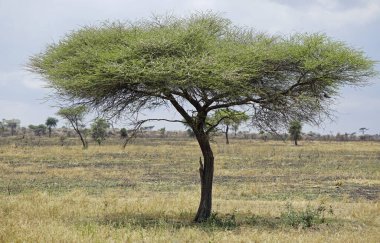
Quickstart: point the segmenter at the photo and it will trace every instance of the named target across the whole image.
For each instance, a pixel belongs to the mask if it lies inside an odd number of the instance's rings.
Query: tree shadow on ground
[[[237,215],[233,214],[220,214],[214,213],[208,220],[201,223],[197,223],[193,221],[193,213],[181,213],[177,215],[173,215],[169,216],[165,215],[154,215],[143,213],[137,213],[129,212],[127,213],[111,213],[95,218],[90,218],[86,221],[82,221],[81,224],[95,224],[117,228],[142,228],[146,229],[159,228],[175,229],[186,228],[195,228],[207,231],[232,230],[242,227],[252,227],[267,230],[272,230],[279,229],[284,227],[281,217],[262,216],[250,214],[241,214]]]
[[[278,216],[262,215],[258,215],[250,213],[240,213],[236,212],[224,214],[213,213],[209,219],[200,223],[193,222],[193,212],[189,211],[181,212],[177,214],[169,214],[159,211],[149,213],[139,212],[108,212],[94,218],[90,218],[81,224],[94,224],[117,228],[142,228],[146,229],[157,228],[173,229],[188,228],[195,228],[207,231],[222,230],[234,230],[243,227],[250,227],[265,230],[273,230],[290,228],[303,229],[318,229],[321,227],[337,227],[341,221],[335,218],[332,207],[328,207],[323,204],[316,207],[308,206],[303,209],[296,209],[289,202],[283,212]],[[328,215],[331,217],[326,217]]]

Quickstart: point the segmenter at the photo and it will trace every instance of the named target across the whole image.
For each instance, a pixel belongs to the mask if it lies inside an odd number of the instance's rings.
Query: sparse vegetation
[[[222,137],[217,137],[212,145],[219,162],[216,166],[214,212],[209,220],[199,224],[192,223],[199,193],[196,161],[200,154],[195,140],[188,138],[152,139],[138,138],[123,151],[118,137],[114,142],[107,138],[103,146],[91,146],[86,150],[80,149],[78,139],[68,137],[65,146],[37,146],[8,144],[0,146],[0,242],[44,242],[48,241],[91,242],[115,241],[120,242],[250,242],[254,241],[289,242],[380,242],[379,229],[380,157],[380,145],[376,142],[319,142],[305,141],[299,149],[287,142],[231,139],[231,144],[226,146]],[[291,202],[291,207],[285,208],[286,202]],[[330,204],[335,214],[329,214]],[[53,143],[55,138],[44,138]]]
[[[309,205],[308,204],[305,210],[303,210],[299,211],[295,210],[291,203],[287,203],[286,206],[286,212],[285,212],[281,214],[281,218],[285,224],[296,228],[307,228],[314,227],[320,224],[326,223],[325,213],[333,214],[333,210],[331,206],[328,210],[324,204],[319,205],[317,208],[313,208]]]

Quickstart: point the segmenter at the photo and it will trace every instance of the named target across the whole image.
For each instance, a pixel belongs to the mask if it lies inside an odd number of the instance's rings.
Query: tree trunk
[[[298,146],[297,138],[294,139],[295,146]]]
[[[201,183],[201,197],[199,207],[196,216],[194,220],[196,222],[201,222],[207,220],[211,216],[212,204],[212,189],[214,166],[214,158],[212,150],[209,141],[209,137],[203,133],[199,134],[199,132],[196,136],[202,152],[204,163],[200,158],[200,166],[199,170]]]
[[[15,127],[13,126],[11,126],[11,136],[14,136],[15,132]]]
[[[83,149],[87,149],[88,148],[88,144],[84,137],[82,135],[80,131],[78,130],[80,129],[76,129],[77,132],[79,136],[83,146]]]
[[[229,139],[228,134],[229,130],[229,126],[227,124],[225,134],[226,141],[226,144],[229,144]]]
[[[87,149],[88,148],[88,144],[85,138],[86,137],[83,137],[79,128],[78,121],[71,120],[69,119],[70,122],[74,130],[79,136],[83,146],[83,149]]]
[[[52,129],[51,127],[48,127],[49,137],[50,139],[51,135]]]

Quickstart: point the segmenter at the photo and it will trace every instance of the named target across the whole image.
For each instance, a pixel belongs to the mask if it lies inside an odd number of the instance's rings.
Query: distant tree
[[[19,126],[20,122],[18,119],[12,119],[10,120],[5,120],[5,124],[11,131],[11,136],[14,136],[16,132],[17,127]]]
[[[40,135],[41,136],[46,134],[47,126],[43,124],[41,124],[37,126],[38,131]]]
[[[369,138],[369,136],[365,135],[366,131],[370,130],[369,129],[364,127],[360,128],[359,131],[363,134],[359,137],[361,140],[365,140]]]
[[[220,124],[214,129],[218,129],[218,127],[222,127],[221,129],[225,135],[226,143],[227,144],[229,144],[229,139],[228,132],[229,134],[229,129],[231,126],[236,128],[235,133],[236,136],[236,131],[242,122],[246,121],[250,118],[243,112],[242,112],[231,109],[225,108],[227,109],[222,109],[218,110],[209,118],[207,122],[211,124]]]
[[[194,131],[190,128],[188,128],[187,130],[186,128],[186,132],[189,137],[194,138],[195,136],[195,135]]]
[[[298,141],[301,137],[302,125],[300,121],[295,120],[295,121],[290,122],[289,131],[290,136],[296,146],[298,145]]]
[[[285,127],[290,121],[295,119],[318,125],[329,112],[330,102],[329,97],[336,95],[341,87],[346,85],[355,86],[361,85],[369,78],[375,75],[374,62],[366,57],[362,51],[354,49],[340,41],[335,41],[322,34],[297,34],[285,36],[269,35],[238,27],[234,25],[228,20],[212,13],[199,13],[186,18],[169,18],[140,21],[136,23],[110,23],[99,26],[84,27],[65,36],[63,40],[46,48],[43,52],[31,58],[30,69],[44,77],[59,97],[88,106],[102,112],[117,116],[126,114],[137,115],[145,109],[154,109],[161,106],[171,106],[180,114],[193,131],[200,147],[203,158],[199,171],[201,186],[200,200],[195,222],[202,222],[211,216],[214,167],[214,156],[210,142],[210,134],[219,124],[207,124],[208,118],[217,110],[229,108],[237,108],[248,111],[254,125],[263,130],[277,130]],[[136,129],[140,128],[142,123],[156,120],[178,122],[183,120],[161,119],[151,119],[138,120],[135,124]]]
[[[243,120],[233,122],[231,126],[232,129],[234,133],[235,138],[237,135],[237,133],[241,125],[245,122],[249,120],[249,116],[246,116],[246,119],[241,119]]]
[[[52,117],[48,117],[45,123],[46,127],[47,125],[49,137],[51,137],[52,129],[52,127],[56,127],[58,122],[58,119]]]
[[[33,132],[35,136],[42,136],[46,134],[47,125],[46,127],[44,124],[39,124],[41,125],[29,125],[29,130],[30,128]]]
[[[263,139],[265,143],[268,139],[268,135],[265,131],[261,130],[260,129],[259,134],[262,140]]]
[[[166,128],[164,127],[160,129],[159,130],[161,139],[162,138],[164,138],[166,134]]]
[[[363,127],[358,130],[362,133],[362,135],[366,134],[364,133],[370,129]]]
[[[101,118],[97,118],[91,126],[91,134],[92,138],[98,143],[99,146],[106,138],[107,134],[107,130],[110,126],[110,125],[105,119]]]
[[[34,131],[35,130],[37,126],[35,125],[30,124],[28,127],[30,130]]]
[[[126,128],[121,128],[120,132],[120,136],[122,139],[126,139],[128,137],[128,133]]]
[[[85,129],[84,131],[85,126],[84,121],[84,117],[87,112],[87,110],[85,106],[82,105],[70,107],[65,108],[61,108],[56,114],[67,120],[71,125],[80,138],[81,141],[84,149],[88,149],[88,143],[85,135]]]
[[[5,131],[5,124],[4,123],[0,121],[0,136],[3,136]]]

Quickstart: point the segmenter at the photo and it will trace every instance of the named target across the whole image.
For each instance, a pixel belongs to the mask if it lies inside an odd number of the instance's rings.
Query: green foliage
[[[159,132],[162,139],[163,138],[166,136],[166,128],[164,127],[160,129],[159,128]]]
[[[285,212],[281,214],[281,218],[284,224],[290,226],[297,228],[301,227],[302,228],[309,228],[317,225],[320,224],[326,223],[325,213],[333,214],[333,211],[331,207],[328,210],[324,204],[319,205],[317,208],[312,208],[309,204],[304,211],[299,211],[295,210],[293,206],[289,203],[286,206],[286,212]]]
[[[290,136],[297,146],[297,141],[302,138],[301,137],[302,125],[300,121],[295,120],[295,121],[290,122],[289,128],[289,132]]]
[[[86,107],[82,105],[80,106],[76,106],[72,107],[62,108],[56,114],[66,119],[71,122],[71,121],[75,121],[82,122],[87,111]]]
[[[120,23],[106,23],[99,26],[85,27],[70,33],[58,43],[50,45],[45,51],[31,58],[29,66],[32,71],[42,75],[61,98],[86,105],[90,107],[116,116],[125,113],[135,115],[143,109],[153,109],[159,106],[172,105],[180,114],[195,133],[203,154],[205,164],[202,176],[212,179],[214,158],[210,144],[210,134],[218,124],[207,126],[210,115],[222,109],[238,107],[249,112],[254,118],[255,125],[261,129],[277,129],[292,120],[299,120],[311,123],[320,123],[324,114],[328,114],[329,98],[337,94],[340,87],[346,85],[361,85],[369,78],[375,75],[374,62],[366,57],[363,52],[351,48],[342,42],[332,40],[323,34],[296,34],[288,37],[267,35],[234,26],[229,20],[212,13],[199,13],[186,18],[173,18],[157,19],[126,24]],[[206,185],[202,186],[202,193],[211,194],[205,198],[207,207],[200,207],[198,222],[210,215],[212,180],[204,180]],[[137,127],[141,126],[144,121],[140,121]]]
[[[236,125],[238,126],[249,119],[249,116],[244,113],[245,112],[238,111],[231,109],[219,109],[208,119],[208,123],[211,125],[219,124],[229,126]]]
[[[57,123],[58,123],[58,119],[52,117],[48,117],[45,123],[45,124],[47,127],[49,131],[49,138],[51,135],[52,127],[56,127]]]
[[[206,120],[207,125],[209,130],[211,129],[212,132],[217,132],[215,131],[221,130],[225,133],[226,139],[226,143],[229,144],[228,134],[230,126],[231,128],[232,126],[236,134],[236,132],[241,124],[249,119],[248,115],[247,115],[243,112],[238,111],[231,109],[227,108],[225,109],[220,109],[215,111],[213,115]]]
[[[107,130],[110,126],[108,122],[104,119],[100,118],[97,118],[91,126],[91,135],[94,140],[100,145],[106,138],[107,134]]]
[[[121,128],[120,133],[120,137],[123,138],[127,138],[128,137],[128,133],[126,128]]]
[[[258,126],[264,127],[280,125],[290,117],[317,123],[321,113],[326,112],[328,104],[326,97],[334,96],[342,85],[360,85],[375,74],[373,61],[368,59],[362,51],[354,49],[342,42],[333,40],[323,34],[296,34],[288,36],[267,35],[232,25],[229,20],[212,13],[199,13],[186,18],[171,17],[144,21],[128,24],[118,22],[86,27],[70,33],[58,43],[52,44],[41,53],[31,58],[29,66],[32,71],[38,73],[47,79],[51,88],[55,89],[59,95],[67,98],[87,101],[88,105],[108,111],[117,112],[128,110],[135,111],[145,108],[153,108],[165,104],[164,100],[172,102],[176,96],[193,104],[198,103],[207,112],[216,109],[242,105],[255,105],[255,120]]]
[[[52,117],[48,117],[45,123],[46,126],[50,128],[52,127],[56,127],[57,123],[58,123],[58,119]]]
[[[41,136],[46,134],[47,125],[46,127],[44,124],[39,124],[41,125],[29,125],[29,129],[31,129],[34,133],[37,136]]]

